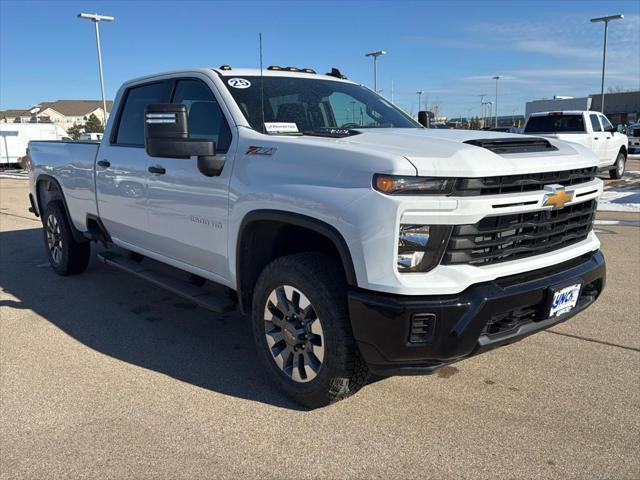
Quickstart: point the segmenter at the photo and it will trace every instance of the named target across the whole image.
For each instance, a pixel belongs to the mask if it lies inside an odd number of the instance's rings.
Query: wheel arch
[[[238,232],[236,254],[236,285],[240,310],[244,315],[250,311],[254,287],[258,277],[266,265],[276,258],[289,254],[307,251],[320,251],[334,254],[341,264],[347,284],[357,286],[357,280],[351,253],[343,236],[336,228],[325,222],[312,217],[291,212],[272,210],[257,210],[248,213],[243,219]],[[282,241],[288,238],[288,234],[295,236],[298,241]]]
[[[620,148],[618,153],[623,153],[625,157],[625,160],[628,155],[627,147],[626,145],[622,145]]]
[[[49,175],[43,174],[38,176],[35,184],[36,202],[41,217],[44,223],[44,209],[48,203],[59,200],[62,203],[67,220],[75,241],[78,242],[83,242],[87,241],[86,237],[74,226],[63,191],[57,179]]]

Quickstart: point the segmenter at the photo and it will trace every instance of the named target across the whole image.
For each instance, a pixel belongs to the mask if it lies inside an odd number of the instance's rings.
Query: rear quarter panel
[[[94,168],[94,163],[99,147],[99,142],[90,142],[34,141],[29,143],[29,149],[31,160],[30,183],[32,196],[37,199],[37,182],[47,177],[53,177],[60,185],[74,226],[81,231],[87,231],[86,222],[87,214],[97,215],[95,191]]]

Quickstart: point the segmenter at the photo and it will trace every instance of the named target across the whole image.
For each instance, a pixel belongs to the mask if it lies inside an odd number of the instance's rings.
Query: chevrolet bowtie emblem
[[[571,190],[567,191],[564,186],[557,184],[547,185],[543,188],[545,192],[543,202],[543,206],[550,206],[559,209],[563,208],[565,204],[572,201],[574,197],[574,191]]]

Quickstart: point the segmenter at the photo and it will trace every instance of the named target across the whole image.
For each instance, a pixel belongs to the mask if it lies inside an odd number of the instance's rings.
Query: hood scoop
[[[547,140],[539,137],[531,137],[529,138],[494,138],[467,140],[464,143],[487,149],[497,154],[510,154],[523,153],[546,152],[559,150]]]

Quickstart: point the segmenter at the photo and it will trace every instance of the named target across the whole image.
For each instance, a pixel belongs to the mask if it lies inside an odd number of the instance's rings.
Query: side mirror
[[[224,162],[224,156],[216,156],[216,145],[213,140],[189,138],[186,107],[182,104],[168,104],[149,104],[145,110],[145,148],[148,155],[152,157],[171,158],[181,158],[188,159],[193,156],[197,156],[198,168],[205,176],[215,176],[221,173]]]
[[[427,128],[429,128],[431,124],[435,117],[432,111],[419,111],[418,114],[418,122],[422,125]]]

